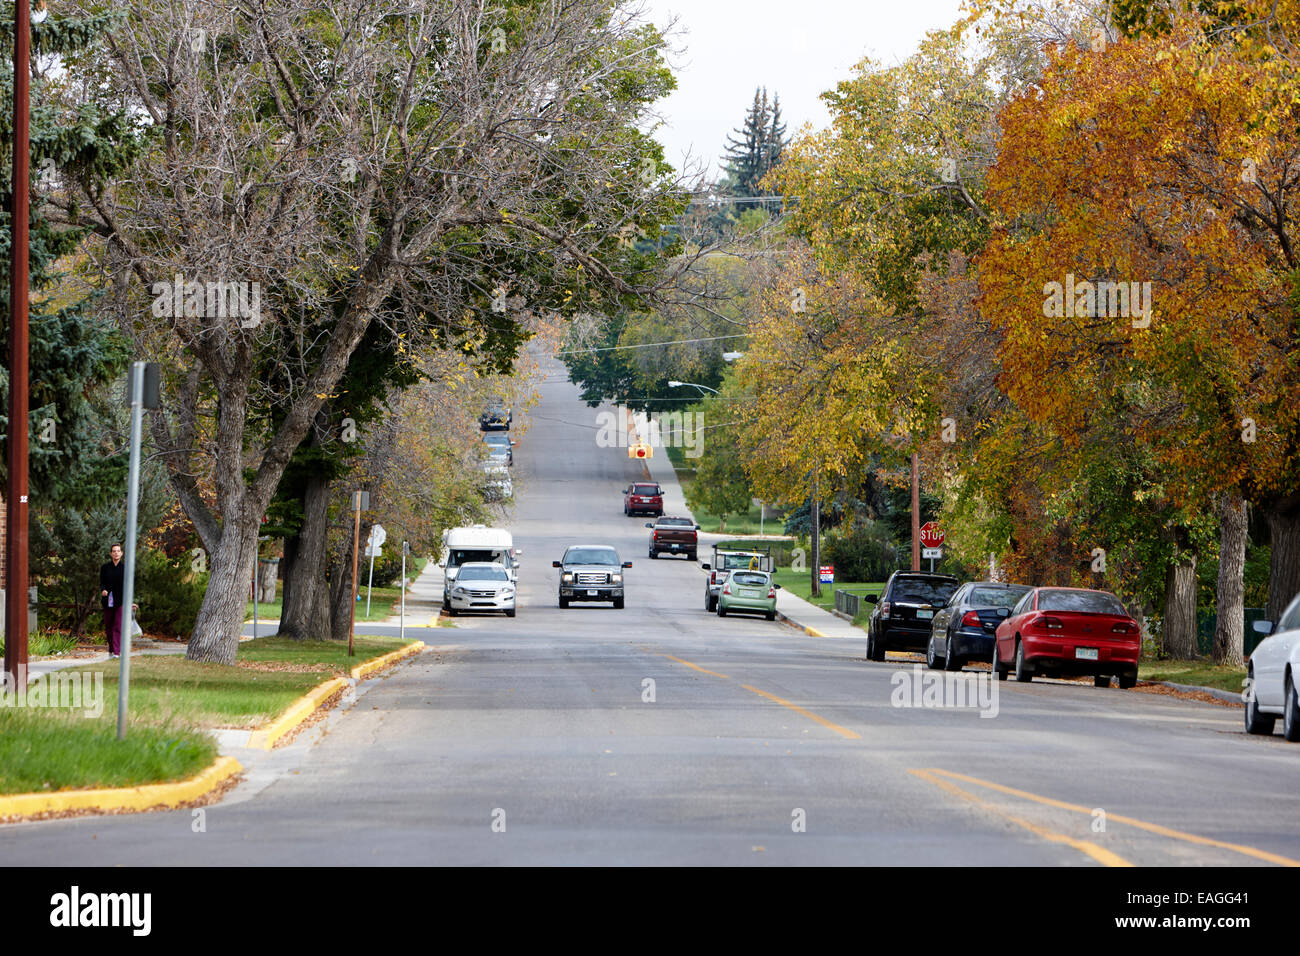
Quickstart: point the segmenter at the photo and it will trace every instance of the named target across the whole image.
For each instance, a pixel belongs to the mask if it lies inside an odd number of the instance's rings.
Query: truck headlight
[[[618,584],[622,583],[623,578],[621,574],[612,574],[612,581],[614,584]]]
[[[464,588],[458,587],[453,590],[453,594],[464,596],[468,593]]]
[[[569,572],[564,572],[562,575],[562,581],[568,583],[573,582],[573,573]]]

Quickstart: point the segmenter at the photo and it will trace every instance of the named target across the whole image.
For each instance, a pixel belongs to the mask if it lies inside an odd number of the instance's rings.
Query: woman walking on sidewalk
[[[111,561],[103,564],[100,571],[101,603],[104,615],[104,627],[108,640],[110,657],[120,657],[122,625],[121,607],[123,599],[124,577],[123,550],[120,544],[114,543],[110,550]]]

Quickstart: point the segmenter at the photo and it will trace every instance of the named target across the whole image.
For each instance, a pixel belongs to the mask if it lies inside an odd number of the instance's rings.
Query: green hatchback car
[[[774,620],[776,615],[776,592],[781,586],[774,583],[769,572],[739,569],[730,571],[718,594],[716,614],[723,618],[730,612],[763,613],[769,621]]]

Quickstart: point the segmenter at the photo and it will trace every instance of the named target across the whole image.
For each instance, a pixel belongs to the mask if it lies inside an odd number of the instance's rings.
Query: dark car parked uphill
[[[941,667],[949,671],[960,671],[968,661],[985,662],[991,659],[997,626],[1010,614],[1010,610],[1030,590],[1029,586],[989,582],[976,582],[962,585],[934,617],[926,653],[928,667],[935,669]]]
[[[959,585],[957,578],[947,575],[899,571],[890,575],[879,597],[867,594],[865,600],[877,604],[868,621],[867,660],[884,661],[888,650],[924,650],[928,643],[935,612],[943,607]]]

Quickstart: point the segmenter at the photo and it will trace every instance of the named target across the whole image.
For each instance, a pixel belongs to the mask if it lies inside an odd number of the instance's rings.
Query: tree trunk
[[[1272,501],[1264,507],[1271,538],[1269,586],[1267,619],[1274,622],[1278,621],[1286,607],[1300,590],[1300,498],[1291,497]]]
[[[186,654],[188,660],[231,665],[235,662],[247,607],[247,598],[257,546],[261,509],[256,509],[256,515],[245,514],[250,509],[246,507],[226,518],[210,564],[211,571],[204,600],[199,611]]]
[[[303,523],[296,538],[293,562],[286,566],[283,610],[278,634],[300,640],[306,639],[319,640],[328,639],[332,631],[332,605],[329,584],[327,580],[330,483],[322,478],[312,478],[307,481],[303,496]]]
[[[1247,522],[1245,502],[1239,493],[1234,490],[1221,495],[1219,503],[1221,534],[1219,565],[1216,593],[1217,616],[1213,647],[1213,661],[1217,664],[1239,666],[1243,664],[1244,608],[1244,568],[1247,534]]]
[[[1197,559],[1191,554],[1182,554],[1167,569],[1164,614],[1162,626],[1163,645],[1165,653],[1177,659],[1189,660],[1198,656],[1196,608],[1197,581],[1195,572]]]

